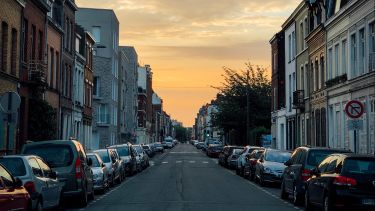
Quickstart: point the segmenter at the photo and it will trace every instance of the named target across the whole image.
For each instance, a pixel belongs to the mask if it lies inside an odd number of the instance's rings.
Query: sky
[[[120,24],[120,45],[134,46],[138,54],[140,65],[150,64],[153,72],[153,89],[163,100],[164,110],[171,115],[173,119],[183,122],[184,126],[192,126],[197,113],[200,107],[215,98],[218,91],[211,86],[219,86],[223,80],[223,66],[238,70],[244,68],[246,61],[270,69],[271,60],[271,53],[269,41],[272,36],[281,29],[282,24],[302,0],[76,0],[76,4],[80,7],[114,9]]]

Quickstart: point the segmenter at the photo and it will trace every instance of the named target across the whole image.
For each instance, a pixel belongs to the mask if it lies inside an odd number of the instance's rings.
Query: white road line
[[[163,161],[162,164],[167,164],[168,162],[167,161]]]
[[[176,161],[176,163],[182,163],[182,161]]]
[[[195,163],[197,161],[189,161],[189,163]]]
[[[195,154],[199,152],[191,151],[193,152],[170,152],[168,153],[175,154]]]
[[[202,163],[206,164],[210,163],[208,161],[203,161]]]

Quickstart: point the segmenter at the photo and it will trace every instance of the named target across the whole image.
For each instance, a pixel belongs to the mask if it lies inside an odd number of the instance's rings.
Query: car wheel
[[[285,190],[285,185],[283,179],[281,185],[280,198],[286,200],[284,199],[288,199],[289,195]]]
[[[302,200],[301,201],[301,197],[297,190],[297,188],[295,184],[293,187],[293,204],[296,205],[300,205]]]
[[[34,210],[37,211],[42,211],[43,210],[43,206],[41,198],[40,200],[39,198],[36,204],[36,206]]]
[[[307,189],[306,188],[305,197],[305,211],[309,211],[313,210],[312,207],[313,209],[312,205],[309,200],[309,197]]]
[[[331,200],[329,196],[327,194],[324,199],[324,211],[331,211],[333,210]]]

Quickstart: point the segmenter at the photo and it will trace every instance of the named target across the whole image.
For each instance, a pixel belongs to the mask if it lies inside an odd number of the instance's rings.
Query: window
[[[333,157],[329,164],[328,164],[326,169],[325,172],[328,173],[335,173],[337,162],[337,157]]]
[[[334,57],[335,57],[334,60],[335,72],[334,70],[333,78],[339,76],[340,76],[339,65],[339,44],[337,44],[336,46],[335,44]]]
[[[35,60],[35,47],[36,49],[35,45],[36,33],[36,29],[35,25],[32,25],[31,38],[31,49],[32,47],[31,51],[32,49],[31,54],[31,59],[34,60]]]
[[[38,58],[39,60],[43,60],[43,32],[41,31],[39,31],[38,36],[39,34],[38,39]]]
[[[27,62],[27,57],[28,51],[27,53],[28,41],[28,20],[26,19],[23,20],[22,29],[22,39],[23,41],[22,46],[23,44],[22,49],[22,60],[23,62]]]
[[[342,46],[340,47],[342,47],[341,51],[342,49],[341,58],[341,68],[342,74],[346,74],[347,70],[347,41],[345,40],[342,41]]]
[[[291,59],[291,48],[292,50],[291,41],[291,35],[289,35],[288,38],[288,60],[290,63]]]
[[[107,105],[105,104],[100,104],[98,110],[98,123],[109,123],[108,120],[108,114]]]
[[[291,106],[292,100],[291,96],[292,94],[291,95],[292,89],[292,79],[290,74],[289,77],[289,93],[288,91],[289,97],[289,110],[288,108],[289,112],[291,112],[292,104]]]
[[[333,70],[332,65],[333,67],[332,63],[333,57],[332,48],[331,48],[329,49],[328,50],[328,57],[327,61],[328,63],[327,67],[328,65],[327,70],[327,79],[331,79],[333,78],[332,74],[333,76]]]
[[[296,39],[295,32],[294,30],[292,33],[292,59],[294,59],[296,54],[296,45],[295,47],[296,43]]]
[[[58,82],[57,78],[60,74],[60,61],[59,52],[55,52],[56,59],[55,60],[55,69],[52,80],[53,88],[57,89],[55,88],[60,87],[58,86]]]
[[[6,187],[12,187],[13,185],[13,179],[11,175],[1,166],[0,167],[0,176]],[[0,180],[0,184],[1,186],[1,182]]]
[[[41,169],[39,165],[36,160],[37,159],[31,158],[28,161],[30,166],[32,169],[33,174],[38,177],[43,177],[43,174]]]
[[[50,87],[53,87],[53,83],[54,71],[55,68],[53,67],[55,66],[54,61],[55,56],[54,53],[54,49],[52,48],[50,48],[50,53],[49,58],[50,56],[49,61],[50,61],[48,73],[48,80],[47,82],[49,83]]]
[[[101,27],[99,26],[93,26],[92,28],[92,32],[93,36],[95,39],[96,43],[100,43],[101,37]]]
[[[365,63],[365,37],[364,28],[363,28],[359,30],[359,41],[358,39],[359,47],[359,55],[358,64],[359,76],[363,74],[364,73]]]
[[[304,36],[305,38],[304,31],[304,25],[302,21],[300,24],[300,48],[302,52],[304,49]]]
[[[11,51],[11,73],[12,75],[16,75],[17,63],[18,63],[17,58],[17,40],[17,30],[13,28],[12,30]]]
[[[8,25],[6,22],[2,22],[1,31],[1,54],[0,58],[1,63],[1,67],[0,67],[2,71],[6,71],[7,70],[8,46]]]
[[[314,67],[315,66],[314,74],[315,73],[314,77],[315,79],[315,91],[319,89],[319,65],[318,60],[316,57],[315,63]]]
[[[303,78],[305,78],[304,73],[304,66],[301,66],[301,72],[300,70],[301,77],[300,81],[301,81],[300,89],[304,89],[305,88],[305,84],[303,83],[305,83],[305,79]]]
[[[50,173],[51,175],[52,170],[50,168],[45,162],[38,158],[36,158],[37,161],[39,165],[43,171],[44,177],[49,177]]]
[[[98,96],[99,98],[100,94],[100,78],[98,77],[94,77],[94,87],[93,94],[94,96]]]
[[[371,24],[370,22],[369,31],[369,71],[375,71],[375,22],[374,20]]]
[[[304,38],[306,38],[309,32],[308,27],[308,22],[307,17],[305,17],[304,22],[304,29],[305,27],[304,32]],[[304,42],[304,48],[308,47],[307,46],[306,42]]]
[[[305,74],[304,80],[305,80],[304,85],[304,89],[305,91],[304,90],[305,95],[303,96],[308,97],[309,95],[309,80],[310,82],[309,78],[310,80],[308,69],[308,64],[305,64],[305,68],[304,69],[305,73],[304,76]]]
[[[320,59],[320,87],[323,88],[325,83],[325,77],[324,79],[325,73],[325,64],[324,57],[323,55]]]
[[[352,34],[350,40],[351,38],[350,51],[350,56],[351,72],[351,78],[353,78],[357,76],[357,69],[356,71],[357,65],[357,55],[356,38],[356,34]]]
[[[117,125],[118,124],[117,111],[117,107],[113,107],[113,113],[112,111],[113,117],[113,125]]]
[[[80,40],[77,36],[75,42],[75,51],[78,53],[80,53]]]

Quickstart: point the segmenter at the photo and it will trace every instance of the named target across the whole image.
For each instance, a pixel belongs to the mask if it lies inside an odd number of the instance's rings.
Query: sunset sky
[[[281,25],[292,12],[301,0],[76,0],[77,5],[81,7],[113,9],[120,22],[120,45],[134,46],[139,56],[140,65],[149,64],[153,70],[153,87],[155,91],[164,101],[164,108],[173,118],[183,122],[185,126],[193,126],[197,111],[202,105],[211,101],[216,96],[217,90],[210,87],[219,85],[222,80],[223,66],[238,69],[244,68],[244,63],[248,61],[265,67],[270,68],[270,46],[268,42],[273,35],[281,29]]]

